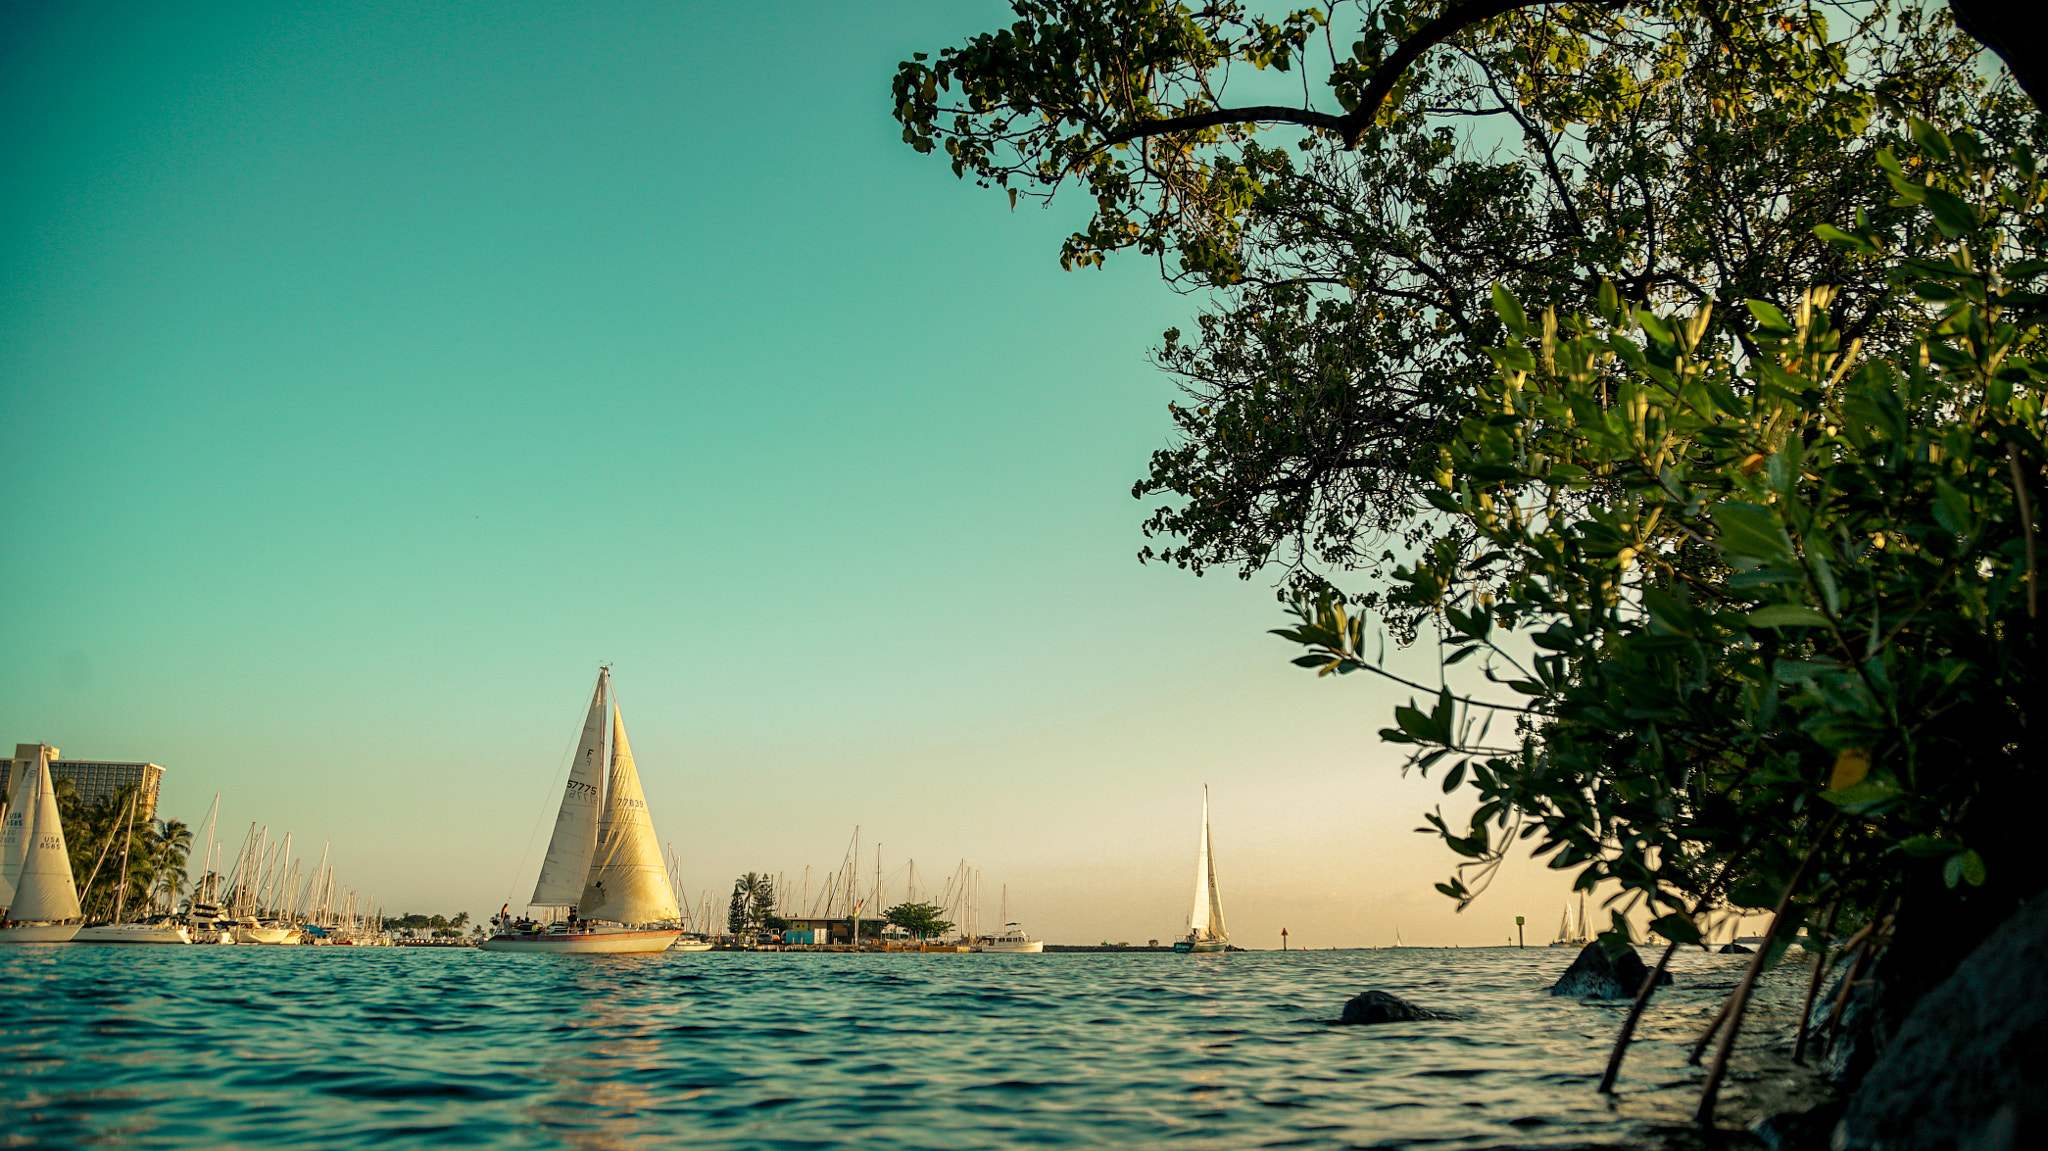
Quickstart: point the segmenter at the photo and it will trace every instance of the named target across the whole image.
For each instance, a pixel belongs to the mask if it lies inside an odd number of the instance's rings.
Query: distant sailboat
[[[1208,793],[1204,787],[1201,829],[1193,907],[1188,937],[1174,943],[1173,950],[1178,953],[1201,953],[1228,951],[1228,937],[1216,883],[1208,811]]]
[[[1558,937],[1549,945],[1559,947],[1582,947],[1591,941],[1585,910],[1585,896],[1583,891],[1580,895],[1576,928],[1572,924],[1572,911],[1570,905],[1566,903],[1561,920]]]
[[[519,929],[501,921],[500,930],[479,945],[486,950],[581,954],[649,953],[666,950],[681,937],[678,908],[647,807],[616,701],[610,699],[609,669],[602,669],[565,788],[555,827],[530,906],[571,909],[568,921]],[[606,702],[610,703],[611,734],[608,778],[604,768]]]
[[[32,772],[21,753],[31,745],[18,747],[14,777],[0,829],[0,916],[0,943],[67,942],[77,934],[81,912],[54,788],[48,769],[49,748],[38,747]]]

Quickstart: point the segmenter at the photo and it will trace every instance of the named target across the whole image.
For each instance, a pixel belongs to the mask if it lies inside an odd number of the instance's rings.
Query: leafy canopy
[[[1190,331],[1168,331],[1157,360],[1188,392],[1171,413],[1175,435],[1132,491],[1153,504],[1143,558],[1249,576],[1274,565],[1297,591],[1347,584],[1354,602],[1380,603],[1376,580],[1435,535],[1415,455],[1454,434],[1506,331],[1484,302],[1496,282],[1514,295],[1588,311],[1606,282],[1625,304],[1706,314],[1700,341],[1737,358],[1759,353],[1749,298],[1794,311],[1808,284],[1831,284],[1830,327],[1872,349],[1910,346],[1914,329],[1880,270],[1813,235],[1812,222],[1865,218],[1881,233],[1912,226],[1874,163],[1876,148],[1912,118],[1970,127],[2001,150],[2025,135],[2033,119],[2009,85],[1987,82],[1945,13],[1886,1],[1832,5],[1743,2],[1528,6],[1460,25],[1493,7],[1411,0],[1309,7],[1268,17],[1235,2],[1190,6],[1127,0],[1016,2],[1013,24],[900,66],[893,92],[906,143],[949,156],[955,174],[1026,200],[1080,194],[1089,214],[1060,250],[1066,267],[1092,266],[1126,249],[1156,258],[1169,282],[1202,292],[1207,307]]]

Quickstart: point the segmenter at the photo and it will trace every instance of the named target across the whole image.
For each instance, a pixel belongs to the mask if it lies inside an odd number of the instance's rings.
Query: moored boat
[[[1009,923],[1003,932],[976,945],[975,950],[987,953],[1037,954],[1043,952],[1044,942],[1030,938],[1017,923]]]
[[[1205,786],[1203,796],[1201,828],[1194,899],[1188,936],[1174,942],[1173,949],[1175,953],[1211,953],[1228,951],[1229,944],[1215,876],[1212,841],[1210,832],[1208,794]]]
[[[184,924],[166,920],[157,922],[113,922],[81,927],[72,940],[78,943],[165,945],[190,945],[192,941],[189,931]]]
[[[45,745],[17,745],[15,760],[17,767],[0,818],[0,943],[69,942],[78,932],[81,912],[55,792],[48,769],[50,749]]]
[[[189,945],[192,941],[184,925],[165,918],[148,921],[129,921],[125,917],[130,855],[133,838],[133,821],[138,797],[131,795],[122,842],[123,848],[116,884],[113,915],[109,921],[80,928],[72,940],[77,943],[157,945]]]
[[[529,907],[570,908],[568,920],[547,924],[509,923],[509,909],[498,917],[498,931],[478,944],[483,950],[573,954],[651,953],[667,950],[681,938],[680,915],[641,787],[619,708],[611,696],[609,669],[602,667],[558,811],[556,824]],[[607,703],[610,715],[609,773],[604,770]]]

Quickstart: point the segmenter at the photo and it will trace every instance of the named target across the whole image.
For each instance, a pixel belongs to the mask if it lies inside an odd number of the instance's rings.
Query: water
[[[1544,991],[1572,955],[1563,949],[1408,950],[1226,954],[882,955],[707,953],[581,958],[420,949],[99,947],[73,944],[0,948],[0,1066],[6,1103],[0,1145],[413,1147],[621,1148],[687,1142],[696,1148],[1146,1146],[1170,1140],[1187,1148],[1572,1147],[1623,1145],[1690,1113],[1701,1071],[1684,1065],[1684,1046],[1739,976],[1746,957],[1682,954],[1673,961],[1679,982],[1656,997],[1614,1101],[1593,1093],[1624,1005],[1553,999]],[[1348,997],[1370,987],[1464,1015],[1459,1021],[1356,1027],[1329,1026]],[[1789,967],[1766,988],[1767,1012],[1804,990]]]

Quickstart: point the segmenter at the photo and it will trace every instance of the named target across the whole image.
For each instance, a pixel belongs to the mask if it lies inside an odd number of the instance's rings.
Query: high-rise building
[[[154,763],[60,760],[57,747],[48,747],[51,780],[70,779],[82,800],[89,805],[113,798],[125,787],[139,786],[139,801],[134,818],[139,823],[154,819],[164,768]],[[38,744],[18,744],[13,759],[0,761],[0,796],[9,795],[16,766],[32,771],[37,757]]]

